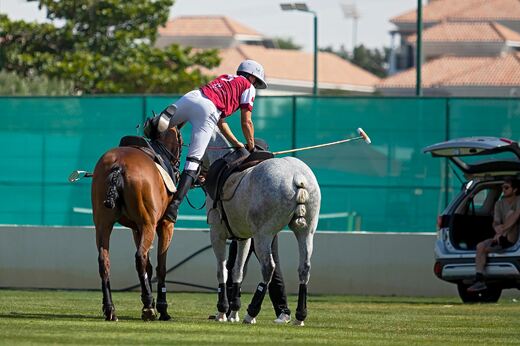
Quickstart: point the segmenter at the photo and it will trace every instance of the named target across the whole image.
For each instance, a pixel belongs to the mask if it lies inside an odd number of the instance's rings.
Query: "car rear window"
[[[514,153],[510,152],[501,152],[499,153],[489,154],[481,156],[465,156],[459,157],[460,160],[466,163],[471,165],[490,161],[514,161],[518,162],[518,159]]]

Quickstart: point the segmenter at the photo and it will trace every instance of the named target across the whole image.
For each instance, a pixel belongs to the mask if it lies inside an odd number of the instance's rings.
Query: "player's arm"
[[[255,145],[254,140],[254,128],[253,123],[251,117],[252,117],[252,113],[249,109],[245,108],[241,108],[241,125],[244,137],[245,137],[246,143],[246,148],[250,151],[252,151]]]
[[[237,140],[237,139],[234,135],[231,129],[224,118],[220,118],[217,124],[221,132],[224,136],[231,144],[232,146],[239,147],[244,147],[244,144]]]

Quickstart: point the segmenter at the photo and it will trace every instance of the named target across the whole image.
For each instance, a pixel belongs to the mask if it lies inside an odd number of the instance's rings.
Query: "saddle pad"
[[[170,193],[174,193],[176,192],[176,188],[174,182],[164,168],[160,167],[162,166],[155,162],[154,162],[163,179],[165,185],[167,189]]]
[[[241,172],[234,173],[230,176],[229,177],[224,184],[222,190],[221,200],[223,201],[227,201],[233,198],[236,189],[237,189],[245,175],[249,173],[254,167],[251,167]]]

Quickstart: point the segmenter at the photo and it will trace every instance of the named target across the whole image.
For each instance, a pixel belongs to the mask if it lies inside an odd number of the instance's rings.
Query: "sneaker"
[[[487,289],[487,288],[486,284],[482,281],[477,281],[471,286],[467,288],[467,292],[470,293],[476,293],[481,292]]]
[[[274,323],[281,324],[285,324],[290,322],[291,320],[291,319],[290,315],[287,314],[282,312],[274,321]]]

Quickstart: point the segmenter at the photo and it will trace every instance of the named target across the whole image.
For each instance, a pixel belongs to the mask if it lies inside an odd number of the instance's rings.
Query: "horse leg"
[[[246,240],[237,242],[237,253],[235,261],[233,268],[232,275],[233,281],[231,289],[231,293],[229,297],[229,302],[230,310],[229,321],[234,322],[239,322],[239,318],[238,313],[241,307],[241,284],[243,280],[243,269],[248,256],[251,242],[250,238]]]
[[[218,312],[215,318],[216,322],[224,322],[228,320],[226,314],[229,308],[229,304],[227,296],[226,283],[227,278],[226,259],[226,239],[222,239],[218,231],[216,230],[214,225],[212,225],[210,232],[211,241],[213,250],[215,254],[217,262],[217,279],[219,284],[218,287],[218,297],[217,308]]]
[[[293,323],[302,327],[307,316],[307,286],[310,276],[310,272],[311,264],[310,260],[313,249],[313,240],[314,232],[303,232],[294,232],[298,242],[299,250],[299,265],[298,269],[300,285],[299,284],[298,302],[295,316],[296,318]]]
[[[156,318],[155,304],[152,293],[149,275],[147,269],[149,262],[148,256],[154,239],[155,228],[149,225],[145,225],[139,228],[141,231],[139,235],[134,233],[134,238],[140,237],[135,256],[135,263],[141,287],[141,299],[143,306],[141,318],[145,321],[155,320]]]
[[[115,311],[115,308],[112,300],[110,282],[110,268],[109,245],[110,236],[113,226],[103,225],[105,226],[99,226],[99,221],[96,225],[96,240],[98,251],[98,260],[99,272],[102,283],[102,292],[103,296],[102,307],[103,312],[106,321],[118,321]]]
[[[164,321],[170,320],[171,318],[167,311],[168,305],[166,297],[166,287],[165,283],[166,273],[166,266],[167,252],[169,248],[173,234],[174,228],[173,223],[163,221],[158,228],[158,248],[156,274],[157,272],[157,300],[156,305],[157,309],[160,314],[159,320]]]
[[[256,322],[256,317],[260,312],[262,303],[266,294],[267,288],[273,274],[275,266],[271,247],[273,239],[273,236],[269,235],[258,235],[254,237],[255,253],[260,263],[263,281],[259,283],[252,299],[252,300],[247,309],[247,313],[243,322],[252,324]]]

